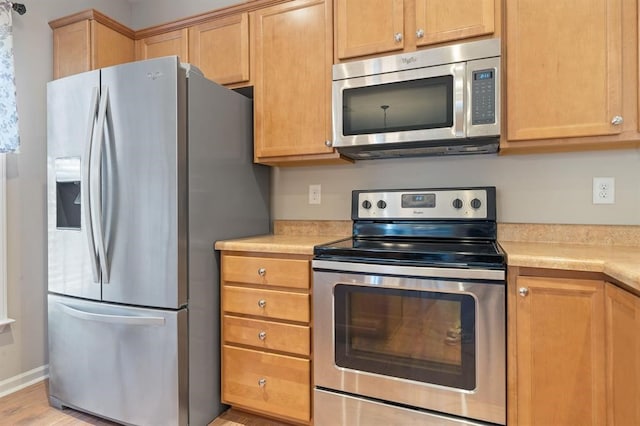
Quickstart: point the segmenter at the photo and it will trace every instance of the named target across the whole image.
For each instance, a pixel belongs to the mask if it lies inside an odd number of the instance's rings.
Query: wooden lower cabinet
[[[606,334],[607,364],[606,373],[607,403],[607,425],[640,425],[640,298],[611,284],[607,284],[605,291]]]
[[[266,413],[272,416],[281,416],[285,418],[305,421],[309,421],[310,405],[310,360],[225,345],[223,349],[222,359],[224,380],[222,387],[223,398],[226,403]]]
[[[521,426],[532,425],[621,425],[640,424],[640,410],[637,403],[639,396],[640,374],[640,298],[598,277],[586,278],[577,273],[575,278],[565,273],[540,272],[542,276],[535,276],[536,270],[524,274],[510,273],[509,306],[508,423]]]
[[[312,373],[310,289],[310,256],[222,251],[221,255],[222,355],[222,402],[243,410],[293,423],[311,424]]]

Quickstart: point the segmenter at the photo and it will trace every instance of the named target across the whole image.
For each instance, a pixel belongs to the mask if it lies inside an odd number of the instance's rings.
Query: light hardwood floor
[[[58,410],[50,406],[48,400],[48,381],[43,381],[6,396],[0,399],[0,426],[77,426],[81,425],[104,426],[117,426],[118,424],[70,409]],[[231,409],[224,413],[208,426],[286,426],[285,424],[254,416]]]

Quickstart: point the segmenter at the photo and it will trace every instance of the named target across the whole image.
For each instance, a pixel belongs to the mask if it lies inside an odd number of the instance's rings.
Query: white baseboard
[[[41,381],[49,377],[49,369],[48,365],[43,365],[45,366],[38,367],[10,378],[0,381],[0,397],[10,394],[24,388]]]

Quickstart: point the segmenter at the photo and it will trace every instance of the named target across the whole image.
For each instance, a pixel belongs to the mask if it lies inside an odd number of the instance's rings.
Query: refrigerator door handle
[[[90,179],[91,161],[91,157],[93,145],[93,135],[95,127],[95,123],[98,106],[98,88],[94,86],[90,105],[88,129],[86,140],[86,148],[83,160],[82,170],[81,203],[84,215],[84,219],[89,248],[91,255],[91,264],[94,284],[99,282],[98,260],[96,250],[94,231],[92,223],[92,212],[90,198],[90,187],[91,183]]]
[[[91,174],[91,209],[94,215],[95,225],[95,236],[102,279],[102,283],[105,284],[109,282],[109,277],[104,234],[102,208],[102,184],[101,179],[102,153],[104,141],[105,126],[108,104],[108,87],[103,86],[101,96],[97,122],[97,137],[95,149],[95,153],[92,159]]]
[[[115,315],[101,314],[80,310],[61,303],[59,305],[64,312],[73,317],[84,320],[115,324],[135,325],[146,326],[165,326],[165,318],[161,317],[143,316],[131,316]]]

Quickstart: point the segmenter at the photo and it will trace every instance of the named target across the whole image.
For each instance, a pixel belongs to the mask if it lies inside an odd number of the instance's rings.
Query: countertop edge
[[[640,296],[640,248],[635,246],[601,246],[565,243],[498,241],[506,255],[508,267],[522,267],[601,273],[615,281],[620,283]],[[269,234],[215,242],[215,250],[270,253],[275,254],[313,255],[314,246],[350,237],[347,235],[289,235]]]

